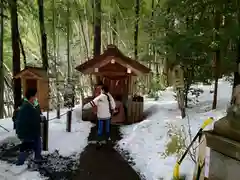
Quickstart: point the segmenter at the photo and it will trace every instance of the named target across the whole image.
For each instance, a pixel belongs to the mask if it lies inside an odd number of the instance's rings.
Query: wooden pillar
[[[133,85],[134,81],[132,76],[129,76],[128,85],[128,94],[132,96],[133,95],[134,87],[133,89],[134,85],[134,83]]]
[[[37,82],[37,88],[36,86],[37,90],[37,97],[40,102],[41,100],[41,92],[40,94],[41,85],[40,80],[36,80]],[[41,103],[40,104],[41,106]]]
[[[25,98],[26,90],[26,79],[22,78],[21,77],[23,91],[23,95]]]

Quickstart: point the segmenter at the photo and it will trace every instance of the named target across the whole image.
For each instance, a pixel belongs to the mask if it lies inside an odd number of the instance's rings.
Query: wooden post
[[[71,132],[71,128],[72,114],[72,110],[69,110],[67,113],[67,117],[66,126],[66,130],[67,132]]]
[[[182,119],[183,118],[187,117],[186,116],[185,106],[184,101],[184,80],[183,71],[180,65],[176,65],[173,69],[172,75],[174,82],[174,84],[173,84],[176,91],[177,95],[178,106],[181,112]]]
[[[42,144],[43,144],[42,146],[44,151],[47,151],[48,149],[48,135],[49,123],[46,118],[45,116],[41,116],[42,120],[42,142],[43,140]]]

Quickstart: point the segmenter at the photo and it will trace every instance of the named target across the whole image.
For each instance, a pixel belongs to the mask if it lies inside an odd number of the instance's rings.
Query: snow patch
[[[133,162],[133,168],[140,172],[147,180],[155,180],[163,178],[165,180],[171,180],[174,166],[178,158],[176,154],[165,156],[166,146],[169,141],[169,125],[179,128],[183,128],[187,135],[186,143],[189,143],[190,138],[188,132],[189,127],[191,136],[194,136],[197,132],[204,120],[210,117],[214,117],[217,120],[226,114],[226,109],[229,103],[232,90],[230,83],[223,80],[219,80],[218,97],[218,102],[217,109],[211,112],[211,108],[213,95],[211,92],[213,89],[213,85],[206,85],[200,84],[192,86],[195,88],[200,88],[204,91],[199,98],[199,102],[195,104],[189,109],[187,109],[187,113],[188,117],[182,120],[179,112],[172,88],[169,88],[162,92],[157,102],[148,98],[145,102],[145,109],[151,108],[154,104],[154,108],[158,107],[147,119],[139,123],[121,127],[121,131],[123,139],[117,143],[120,148],[120,151],[127,151]],[[187,179],[192,179],[194,164],[189,155],[187,156],[180,167],[180,172],[187,175]],[[206,128],[211,130],[213,124]]]
[[[72,130],[70,133],[66,131],[66,113],[69,109],[61,109],[61,114],[63,114],[60,119],[55,119],[56,115],[56,111],[49,112],[49,119],[51,120],[49,123],[49,150],[46,152],[42,152],[46,155],[56,154],[56,149],[61,157],[70,157],[71,161],[77,161],[79,158],[81,152],[83,151],[87,144],[87,139],[91,129],[93,123],[81,121],[81,105],[77,105],[77,106],[73,108]],[[17,177],[6,171],[8,169],[14,170],[15,166],[2,161],[0,161],[0,179],[13,180],[40,180],[44,179],[39,172],[31,172],[27,171]],[[0,124],[11,132],[7,132],[0,127],[0,145],[11,143],[17,144],[21,141],[17,138],[13,129],[12,118],[0,119]],[[52,166],[55,166],[55,170],[64,170],[61,168],[66,168],[66,162],[62,161],[62,162],[57,161],[56,157],[54,162],[54,155],[50,158]],[[47,113],[45,112],[42,114],[47,115]]]

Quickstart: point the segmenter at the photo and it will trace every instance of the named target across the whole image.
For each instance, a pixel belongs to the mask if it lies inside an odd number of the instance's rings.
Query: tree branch
[[[20,44],[21,51],[23,56],[24,66],[26,68],[27,65],[27,61],[26,61],[26,54],[25,53],[24,47],[20,36],[20,34],[19,34],[19,44]],[[18,32],[19,33],[19,32]]]

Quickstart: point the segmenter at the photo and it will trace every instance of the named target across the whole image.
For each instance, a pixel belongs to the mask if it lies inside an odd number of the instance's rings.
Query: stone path
[[[80,157],[80,165],[78,166],[79,162],[77,162],[71,157],[63,157],[58,154],[58,152],[52,153],[54,154],[45,155],[47,162],[43,166],[39,167],[38,171],[43,175],[51,180],[139,180],[141,179],[138,175],[127,162],[123,158],[113,147],[116,141],[121,139],[119,131],[119,126],[115,125],[112,125],[111,130],[113,144],[107,145],[97,150],[96,145],[90,142],[96,141],[96,126],[91,128],[91,132],[88,139],[89,143]],[[15,162],[17,158],[19,151],[19,147],[13,144],[7,144],[0,147],[0,160],[6,161],[11,164]]]
[[[104,146],[100,149],[96,149],[96,144],[89,143],[85,150],[81,155],[80,160],[80,165],[79,170],[76,174],[76,176],[72,179],[75,180],[81,180],[79,179],[86,180],[140,180],[140,177],[138,175],[132,168],[123,158],[113,147],[113,144]],[[112,140],[115,142],[120,139],[119,127],[115,125],[112,125],[111,130],[112,136]],[[96,127],[93,127],[89,136],[89,142],[95,141],[96,139]]]

